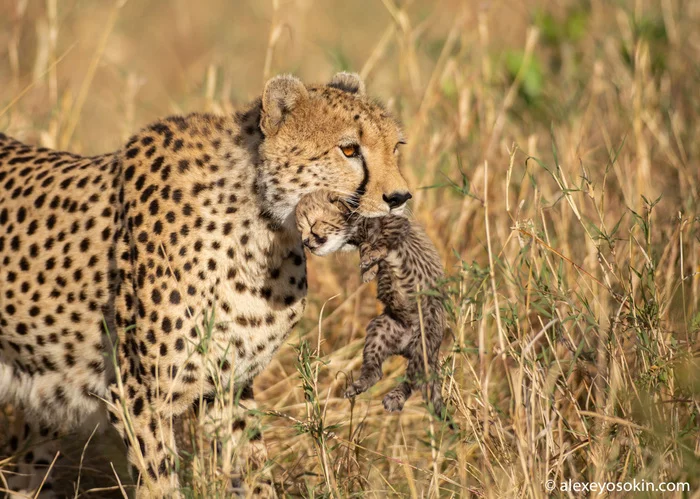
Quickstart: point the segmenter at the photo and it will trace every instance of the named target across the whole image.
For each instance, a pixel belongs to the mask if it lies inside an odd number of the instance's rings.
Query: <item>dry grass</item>
[[[200,110],[227,112],[258,94],[265,76],[292,71],[307,80],[323,80],[340,68],[361,71],[372,93],[384,99],[404,122],[409,139],[404,170],[416,196],[411,207],[438,245],[449,273],[450,330],[444,348],[445,390],[460,431],[454,432],[430,418],[416,395],[400,416],[383,413],[381,398],[403,372],[403,360],[387,363],[384,380],[353,404],[341,397],[348,375],[359,367],[364,325],[377,311],[373,290],[360,282],[356,256],[309,258],[310,303],[306,317],[256,383],[275,479],[288,494],[308,496],[543,497],[546,480],[687,482],[700,495],[699,374],[700,293],[699,170],[700,3],[693,0],[460,2],[453,0],[314,2],[309,0],[165,2],[17,1],[0,3],[0,129],[23,140],[86,154],[114,150],[133,130],[162,115]],[[114,477],[98,478],[95,486],[115,485]]]

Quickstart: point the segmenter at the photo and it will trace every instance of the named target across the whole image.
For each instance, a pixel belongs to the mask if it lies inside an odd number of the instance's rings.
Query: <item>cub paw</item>
[[[345,398],[352,398],[366,391],[369,387],[369,385],[361,380],[358,380],[348,387],[345,392]]]
[[[405,396],[401,393],[397,391],[391,391],[384,397],[383,401],[383,405],[386,411],[391,412],[398,412],[402,411],[404,405],[406,400]]]
[[[362,247],[360,253],[360,266],[363,271],[365,271],[378,264],[378,262],[382,260],[386,257],[387,253],[387,249],[383,247],[375,248],[366,248]]]
[[[373,280],[374,280],[377,275],[378,271],[378,265],[375,265],[368,268],[362,272],[362,282],[367,283]]]

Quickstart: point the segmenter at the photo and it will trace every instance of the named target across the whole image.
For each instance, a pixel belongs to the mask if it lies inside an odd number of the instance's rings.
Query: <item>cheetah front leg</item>
[[[252,382],[247,382],[232,398],[226,394],[219,397],[211,397],[202,401],[198,409],[198,435],[216,456],[214,464],[216,474],[225,477],[228,481],[227,493],[242,497],[250,496],[268,498],[277,497],[269,469],[267,452],[260,428],[260,420],[256,413],[257,406],[253,396]],[[213,485],[212,477],[206,474],[211,467],[199,455],[194,464],[196,482]]]
[[[382,378],[382,363],[390,356],[400,352],[402,340],[407,333],[406,328],[387,315],[382,314],[371,321],[367,327],[360,377],[345,392],[345,398],[351,398],[366,391]]]
[[[180,497],[179,485],[176,466],[177,454],[172,419],[166,411],[158,410],[149,403],[150,395],[146,385],[129,384],[121,389],[116,384],[111,387],[113,405],[110,408],[110,419],[122,438],[127,448],[127,457],[133,469],[137,471],[136,480],[137,484],[136,499],[152,498]]]

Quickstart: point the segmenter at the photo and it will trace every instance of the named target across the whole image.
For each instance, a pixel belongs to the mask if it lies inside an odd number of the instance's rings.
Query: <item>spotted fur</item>
[[[381,218],[365,218],[356,214],[340,199],[332,193],[321,191],[303,198],[297,207],[297,223],[304,245],[315,254],[324,255],[337,250],[350,250],[359,248],[364,282],[377,278],[377,298],[384,306],[384,312],[368,324],[360,376],[346,391],[346,397],[353,397],[366,391],[382,377],[382,364],[390,355],[401,355],[408,359],[406,379],[384,397],[383,404],[387,411],[400,411],[415,388],[422,385],[425,401],[431,403],[436,414],[443,415],[443,406],[439,378],[439,349],[445,329],[445,312],[441,299],[433,294],[423,294],[416,291],[434,291],[443,276],[443,269],[437,250],[418,223],[400,215],[391,215]]]
[[[234,115],[218,116],[199,114],[164,119],[144,128],[115,153],[88,157],[31,146],[0,134],[0,403],[12,402],[27,423],[8,437],[10,443],[35,437],[40,424],[62,433],[110,420],[123,437],[130,461],[141,476],[137,496],[173,496],[179,487],[175,471],[176,447],[170,421],[199,401],[209,428],[231,425],[236,436],[245,426],[245,414],[253,407],[251,381],[268,363],[303,313],[307,290],[305,258],[293,212],[301,196],[330,188],[365,216],[380,217],[400,208],[395,197],[408,195],[395,152],[402,132],[385,109],[366,97],[358,76],[340,73],[327,85],[307,86],[292,76],[275,77],[266,84],[262,97]],[[233,389],[241,395],[239,411],[223,423],[217,402]],[[353,142],[361,156],[347,157],[340,149]],[[36,481],[15,486],[31,493]],[[264,450],[247,453],[264,461]]]

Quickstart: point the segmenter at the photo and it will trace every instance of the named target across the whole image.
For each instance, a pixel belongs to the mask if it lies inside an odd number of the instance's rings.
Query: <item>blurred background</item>
[[[408,138],[403,170],[415,195],[411,207],[438,247],[449,276],[442,289],[451,322],[443,345],[444,391],[459,430],[451,430],[430,417],[416,394],[400,415],[384,413],[380,399],[403,376],[404,360],[387,362],[384,379],[352,404],[341,397],[348,377],[360,367],[364,327],[378,311],[373,286],[361,284],[355,254],[309,258],[310,303],[305,318],[256,384],[274,476],[280,492],[289,496],[450,497],[543,497],[546,480],[689,482],[695,497],[700,493],[699,409],[700,251],[699,212],[700,2],[693,0],[528,0],[183,1],[0,0],[0,131],[27,142],[88,155],[116,150],[135,131],[162,116],[199,111],[227,114],[259,95],[267,77],[288,71],[309,82],[323,82],[342,69],[361,73],[372,93],[403,121]],[[101,473],[91,461],[80,467],[77,458],[63,466],[70,494],[102,496],[117,482],[108,465]],[[118,460],[119,446],[105,437],[91,442],[93,460]],[[210,484],[185,482],[189,495],[211,497]],[[78,470],[87,477],[75,486]]]

